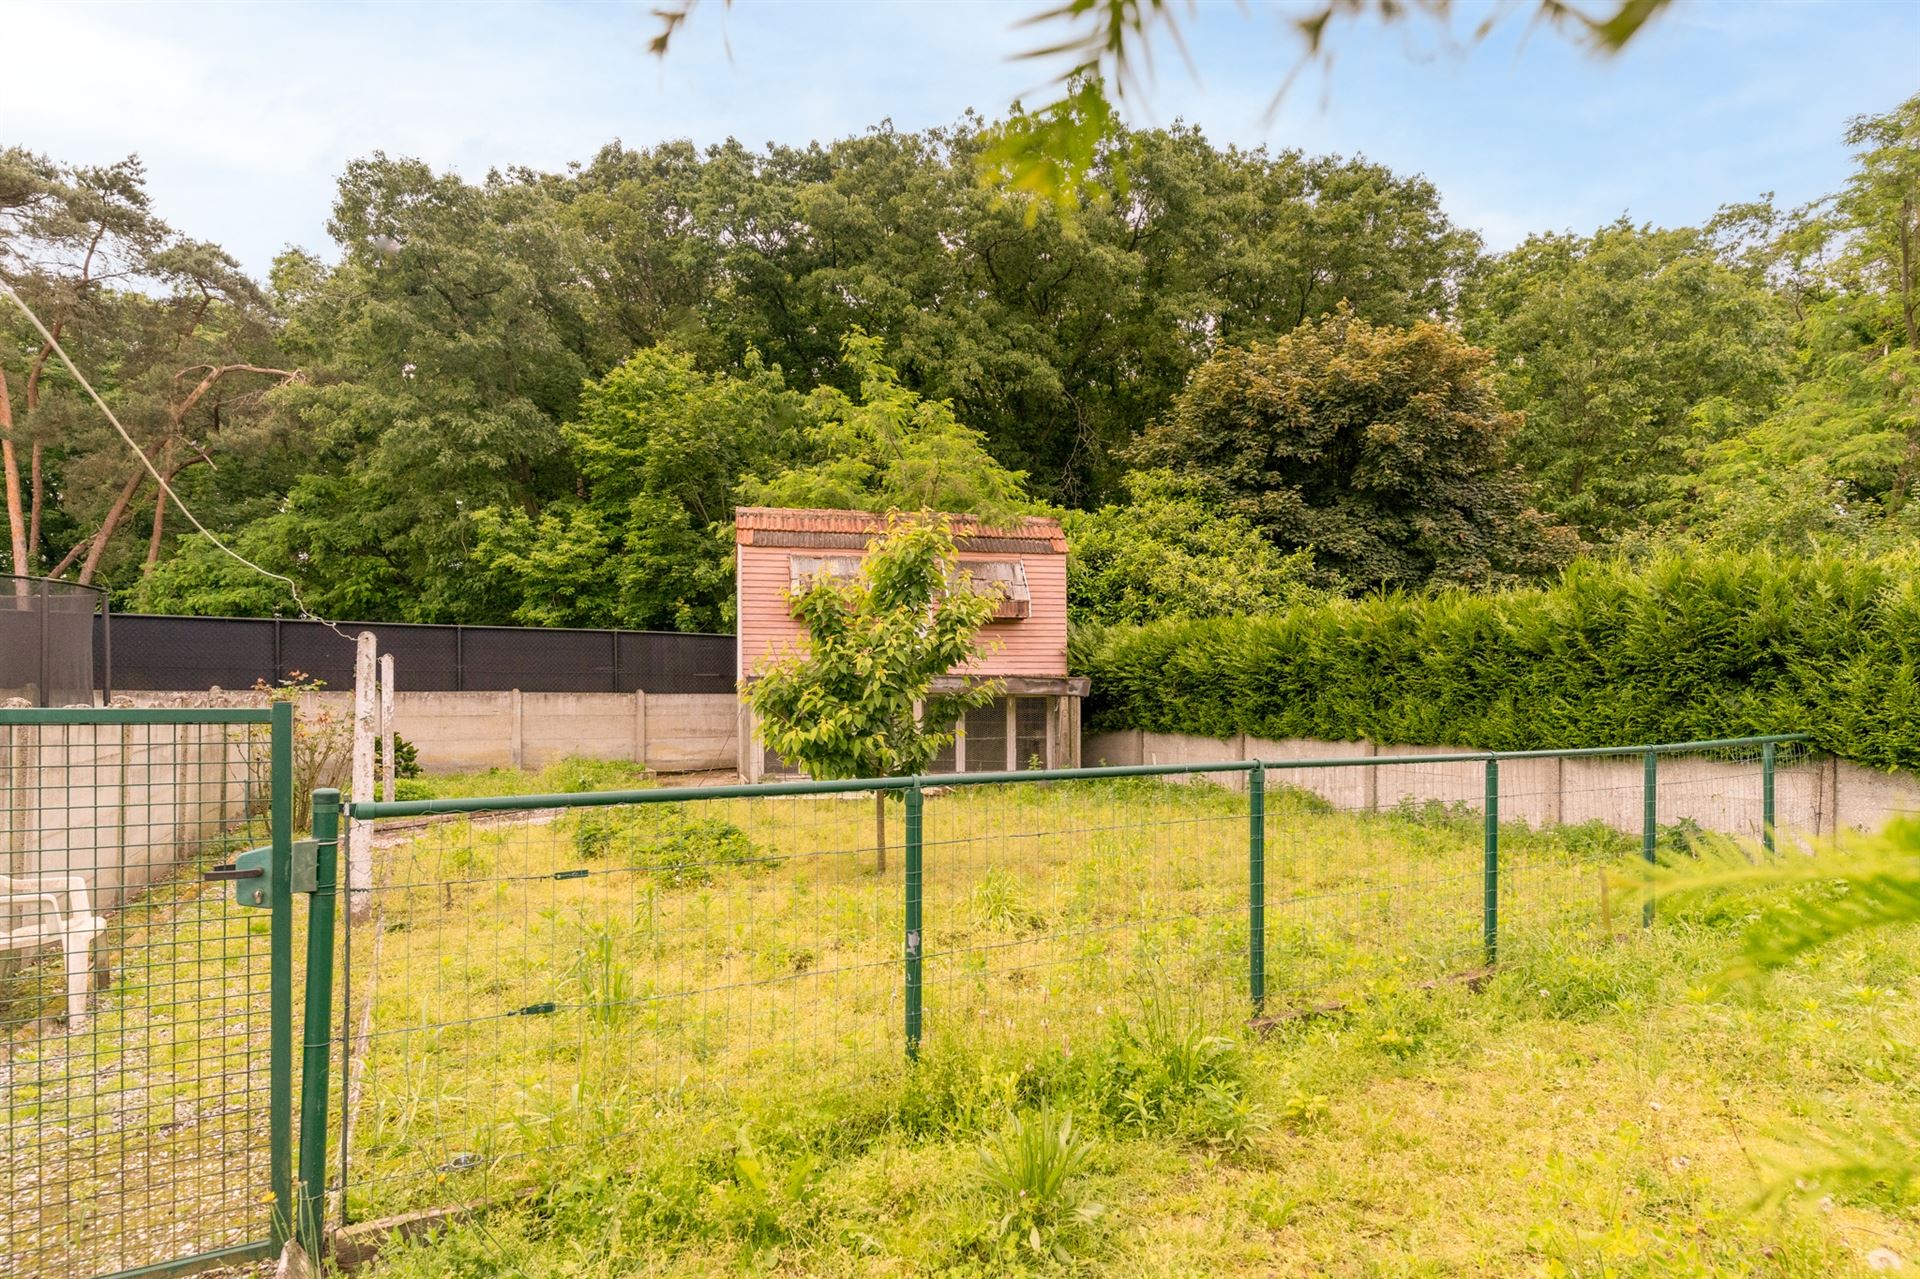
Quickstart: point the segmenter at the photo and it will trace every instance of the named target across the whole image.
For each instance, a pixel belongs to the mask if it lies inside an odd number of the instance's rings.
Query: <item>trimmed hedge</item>
[[[1758,553],[1669,554],[1642,566],[1580,562],[1549,587],[1490,594],[1451,592],[1429,597],[1390,596],[1303,606],[1262,618],[1183,621],[1078,632],[1072,647],[1073,668],[1093,681],[1088,726],[1225,736],[1233,734],[1519,749],[1655,742],[1779,732],[1810,732],[1819,748],[1872,766],[1920,768],[1920,558],[1784,558]]]

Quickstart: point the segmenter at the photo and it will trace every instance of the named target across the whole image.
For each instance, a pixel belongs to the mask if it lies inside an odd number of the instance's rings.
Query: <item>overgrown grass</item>
[[[356,1001],[372,1001],[348,1202],[359,1218],[429,1203],[490,1203],[478,1218],[392,1251],[381,1272],[399,1279],[460,1275],[841,1274],[1827,1275],[1862,1270],[1876,1249],[1920,1260],[1920,1218],[1897,1190],[1792,1184],[1795,1131],[1816,1123],[1920,1114],[1920,939],[1894,934],[1808,962],[1766,988],[1727,992],[1714,982],[1754,904],[1726,896],[1665,913],[1650,931],[1608,912],[1601,874],[1638,841],[1602,826],[1503,832],[1502,965],[1483,980],[1445,980],[1480,963],[1479,819],[1437,806],[1355,815],[1282,789],[1268,798],[1268,1030],[1248,1027],[1245,801],[1210,787],[1127,781],[930,794],[926,807],[926,1039],[915,1063],[902,1052],[899,812],[888,873],[872,870],[870,799],[784,799],[582,812],[545,825],[454,824],[422,834],[384,866],[377,959],[355,969]],[[1751,1207],[1784,1183],[1778,1206]]]
[[[568,756],[537,770],[497,768],[430,775],[396,781],[397,798],[405,800],[572,793],[636,788],[648,784],[652,775],[639,763]]]

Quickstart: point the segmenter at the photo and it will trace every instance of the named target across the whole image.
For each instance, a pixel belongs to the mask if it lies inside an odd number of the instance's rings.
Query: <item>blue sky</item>
[[[74,161],[104,161],[135,150],[145,157],[158,210],[182,230],[224,244],[257,272],[288,242],[331,253],[324,228],[334,178],[349,159],[383,148],[478,177],[495,165],[562,166],[616,137],[634,146],[672,137],[797,142],[854,133],[885,117],[905,129],[953,121],[968,107],[992,114],[1016,97],[1042,101],[1053,68],[1010,58],[1036,38],[1014,24],[1054,0],[815,0],[811,3],[707,0],[664,64],[646,54],[654,1],[590,4],[45,4],[0,0],[10,46],[43,55],[10,59],[0,106],[0,138]],[[1699,221],[1720,204],[1771,190],[1792,204],[1833,189],[1848,168],[1841,133],[1848,116],[1887,109],[1920,89],[1920,2],[1884,0],[1683,0],[1616,60],[1600,60],[1516,20],[1484,43],[1452,47],[1429,26],[1337,28],[1332,69],[1305,75],[1273,115],[1268,103],[1297,56],[1278,26],[1286,2],[1201,0],[1186,27],[1195,75],[1164,45],[1150,94],[1128,107],[1136,124],[1191,120],[1217,141],[1361,154],[1435,181],[1451,214],[1503,248],[1533,229],[1589,229],[1622,214],[1667,225]],[[1469,31],[1480,5],[1463,0],[1455,31]]]

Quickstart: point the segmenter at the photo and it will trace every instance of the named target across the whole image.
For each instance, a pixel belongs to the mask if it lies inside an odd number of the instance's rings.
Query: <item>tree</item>
[[[1856,149],[1855,170],[1834,202],[1847,241],[1841,264],[1855,293],[1879,300],[1894,319],[1887,325],[1909,349],[1920,350],[1920,94],[1884,115],[1858,117],[1849,124],[1845,141]]]
[[[797,594],[795,604],[808,635],[805,647],[776,657],[743,683],[743,692],[755,716],[763,744],[820,780],[915,775],[927,769],[967,710],[990,703],[998,691],[990,681],[940,683],[977,654],[977,637],[995,611],[993,596],[976,592],[958,572],[954,538],[943,520],[931,515],[904,516],[895,512],[869,549],[856,578],[817,577]],[[879,870],[886,869],[885,794],[876,793],[876,840]]]
[[[95,581],[117,532],[134,521],[134,499],[150,481],[150,473],[55,358],[55,342],[93,367],[120,420],[168,486],[247,439],[263,420],[264,391],[297,375],[278,363],[274,315],[269,300],[222,249],[177,234],[151,214],[137,158],[102,168],[63,166],[12,150],[0,157],[0,270],[41,317],[49,336],[28,329],[20,414],[0,403],[12,557],[17,566],[39,563],[44,515],[58,513],[69,532],[86,531],[48,572],[57,577],[76,564],[81,583]],[[167,533],[167,489],[155,484],[143,572],[159,563]],[[30,443],[31,499],[23,532],[15,424]],[[55,513],[44,508],[48,490],[59,495]]]
[[[1161,619],[1256,615],[1317,599],[1320,593],[1306,584],[1313,568],[1310,551],[1282,555],[1246,518],[1222,513],[1170,471],[1135,472],[1126,479],[1131,501],[1090,512],[1067,511],[1062,518],[1070,549],[1067,583],[1069,619],[1076,625],[1144,623]]]
[[[1566,561],[1578,540],[1531,509],[1527,487],[1506,456],[1518,417],[1500,407],[1487,375],[1490,353],[1468,345],[1444,326],[1426,320],[1404,329],[1374,326],[1344,310],[1271,343],[1223,351],[1197,370],[1169,412],[1147,431],[1131,455],[1140,465],[1177,470],[1222,510],[1250,522],[1282,551],[1310,551],[1321,582],[1353,589],[1453,584],[1489,587],[1537,576]]]
[[[1472,282],[1464,304],[1466,336],[1497,352],[1501,398],[1525,418],[1513,437],[1512,455],[1534,481],[1545,509],[1592,540],[1661,521],[1673,478],[1685,470],[1706,426],[1723,432],[1759,421],[1784,389],[1790,371],[1787,314],[1760,274],[1723,263],[1704,232],[1637,227],[1623,219],[1591,236],[1537,234],[1491,264]],[[1718,401],[1714,415],[1702,417],[1692,411],[1706,400]]]
[[[1023,490],[1024,475],[1003,468],[988,452],[982,434],[957,420],[951,403],[927,399],[900,384],[896,370],[883,362],[881,341],[856,329],[845,339],[844,357],[860,376],[859,401],[829,387],[815,393],[815,406],[822,422],[806,445],[811,460],[766,479],[747,478],[738,492],[741,504],[861,510],[908,509],[979,515],[991,520],[1015,518],[1037,507]]]
[[[474,559],[503,614],[522,624],[694,630],[725,630],[732,618],[731,524],[735,490],[744,478],[775,473],[799,455],[817,416],[805,397],[787,389],[779,369],[765,367],[753,353],[736,376],[703,373],[685,353],[654,347],[641,352],[583,389],[579,417],[561,428],[580,478],[580,495],[554,502],[535,519],[518,509],[486,508],[476,513]]]

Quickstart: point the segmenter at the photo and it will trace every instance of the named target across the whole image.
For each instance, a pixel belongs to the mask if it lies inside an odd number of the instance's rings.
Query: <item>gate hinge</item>
[[[202,873],[203,880],[219,882],[230,881],[234,883],[234,900],[236,905],[253,908],[270,908],[273,900],[273,850],[270,845],[241,851],[231,863],[216,866]],[[295,893],[312,893],[317,891],[317,840],[307,839],[292,843],[289,891]]]

